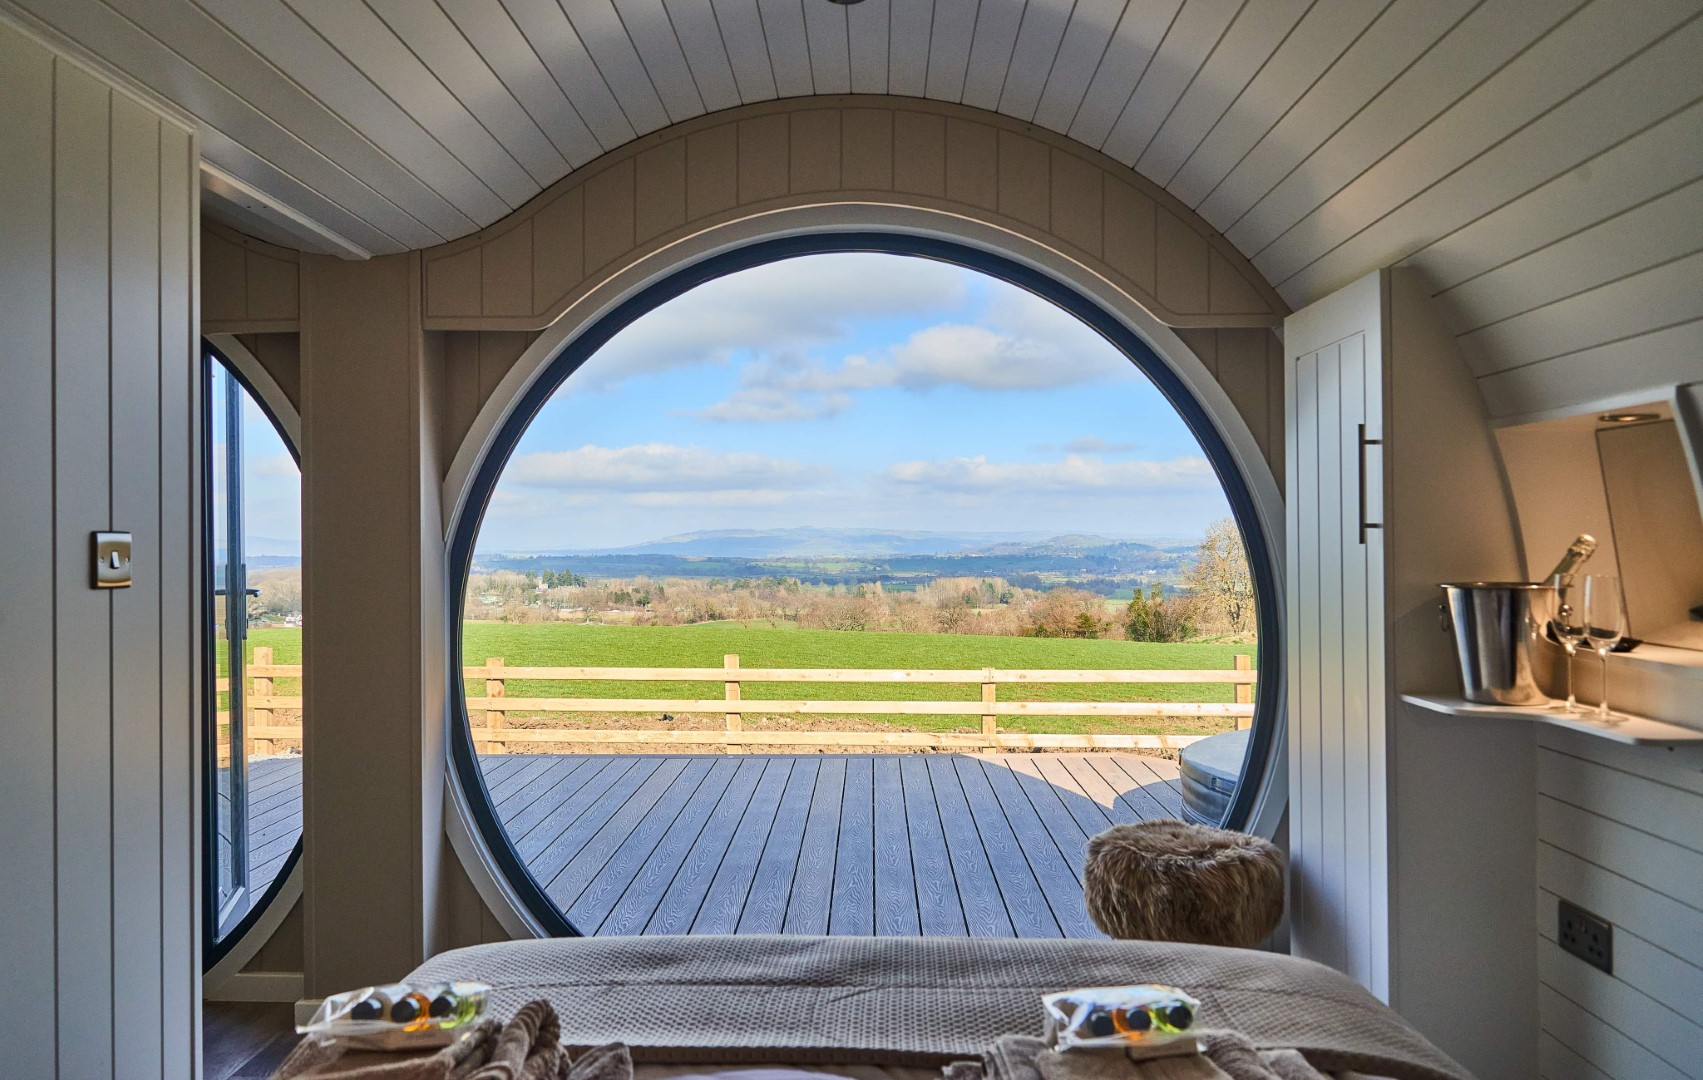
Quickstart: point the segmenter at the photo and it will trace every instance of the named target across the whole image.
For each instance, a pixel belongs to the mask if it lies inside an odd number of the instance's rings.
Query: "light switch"
[[[96,532],[92,534],[93,546],[94,572],[92,584],[94,588],[122,588],[131,586],[132,533],[128,532]]]

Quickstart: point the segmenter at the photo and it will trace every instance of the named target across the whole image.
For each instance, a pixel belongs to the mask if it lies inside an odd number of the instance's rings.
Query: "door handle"
[[[1358,494],[1358,540],[1361,545],[1365,545],[1367,541],[1367,530],[1372,529],[1383,529],[1383,522],[1367,522],[1367,446],[1383,446],[1383,439],[1368,439],[1366,435],[1366,424],[1360,423],[1357,428]]]

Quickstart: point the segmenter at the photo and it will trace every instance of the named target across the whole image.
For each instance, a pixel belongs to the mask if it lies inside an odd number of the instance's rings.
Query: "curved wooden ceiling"
[[[1067,135],[1136,169],[1199,213],[1246,254],[1292,306],[1300,306],[1379,266],[1406,261],[1424,269],[1480,375],[1490,378],[1555,363],[1584,379],[1600,364],[1684,365],[1703,351],[1703,0],[869,0],[851,7],[811,0],[3,0],[197,117],[207,161],[228,176],[370,253],[396,252],[451,241],[501,218],[573,169],[634,138],[704,112],[777,97],[855,92],[923,96],[990,109]]]

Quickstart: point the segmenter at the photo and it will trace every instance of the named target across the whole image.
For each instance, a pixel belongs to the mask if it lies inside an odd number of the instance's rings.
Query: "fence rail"
[[[737,654],[727,654],[721,668],[621,667],[510,667],[499,656],[463,669],[469,690],[483,680],[484,695],[465,698],[470,718],[484,721],[471,732],[481,753],[508,753],[511,744],[541,743],[713,745],[736,749],[752,746],[877,746],[972,749],[1177,749],[1207,735],[1025,733],[999,730],[999,717],[1212,717],[1232,720],[1239,729],[1252,722],[1256,676],[1248,656],[1237,654],[1230,669],[857,669],[741,668]],[[302,697],[274,694],[276,679],[301,677],[302,666],[274,664],[271,648],[257,647],[246,669],[249,753],[271,753],[277,742],[300,741],[301,724],[276,722],[276,712],[302,709]],[[998,701],[999,686],[1086,684],[1232,684],[1233,703],[1138,701]],[[766,700],[743,697],[747,684],[979,684],[980,701]],[[936,715],[981,717],[979,732],[782,731],[745,729],[744,718],[753,715]],[[507,696],[508,682],[517,679],[546,681],[722,683],[720,698],[583,698]],[[509,712],[557,714],[596,713],[659,713],[722,714],[722,729],[576,729],[511,727]]]

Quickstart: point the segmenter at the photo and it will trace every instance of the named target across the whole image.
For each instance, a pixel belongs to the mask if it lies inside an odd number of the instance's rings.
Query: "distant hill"
[[[766,530],[707,530],[675,535],[621,547],[481,553],[481,561],[495,557],[668,555],[682,558],[739,559],[876,559],[907,556],[966,555],[1015,557],[1126,556],[1144,552],[1191,550],[1199,541],[1182,538],[1115,538],[1084,534],[943,532],[804,527]]]

